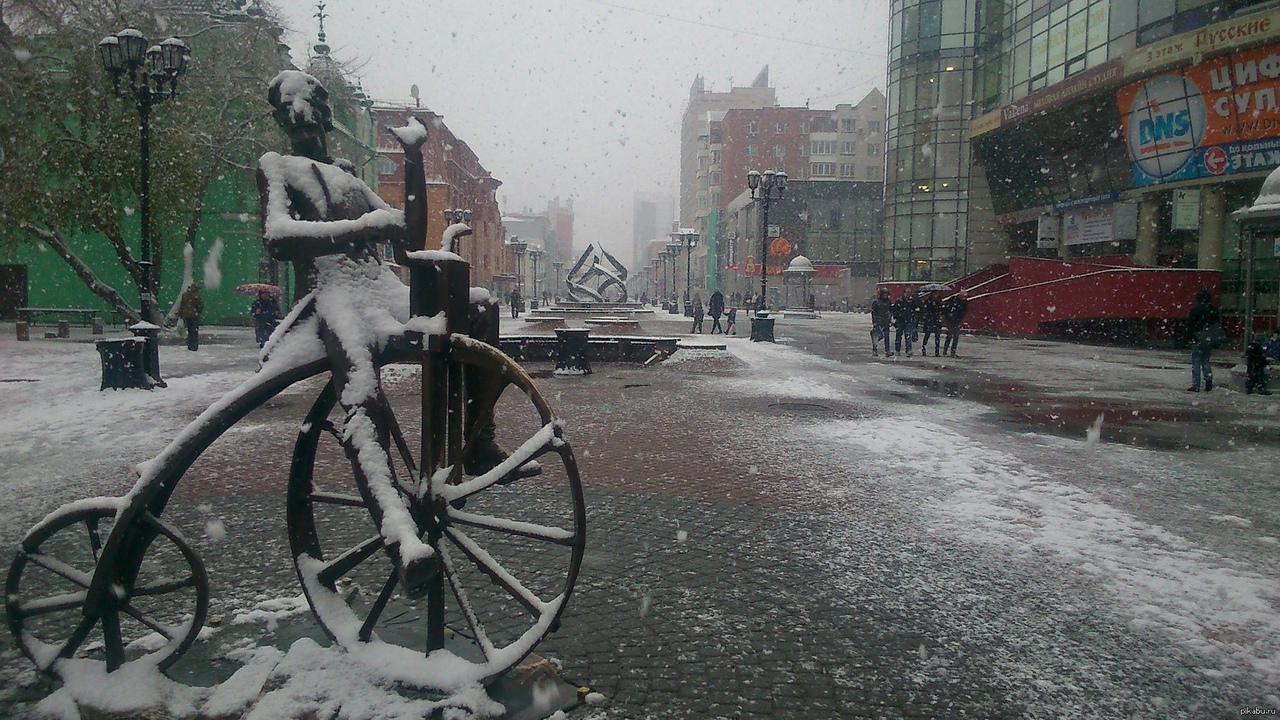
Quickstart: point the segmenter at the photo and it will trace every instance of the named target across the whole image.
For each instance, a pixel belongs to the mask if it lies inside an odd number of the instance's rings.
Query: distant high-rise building
[[[656,239],[666,241],[670,228],[671,222],[674,218],[671,198],[654,193],[635,193],[633,205],[633,235],[631,247],[632,256],[630,265],[639,268],[649,263],[649,243]]]

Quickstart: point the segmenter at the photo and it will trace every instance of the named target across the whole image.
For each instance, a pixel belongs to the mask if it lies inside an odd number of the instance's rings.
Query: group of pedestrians
[[[703,333],[704,317],[709,314],[712,319],[713,324],[709,334],[736,334],[736,306],[726,308],[725,296],[717,289],[709,298],[705,311],[699,294],[694,296],[691,314],[693,322],[690,333]],[[722,317],[726,317],[726,323],[722,327],[721,322]]]
[[[1212,304],[1212,294],[1204,288],[1196,293],[1196,301],[1189,313],[1187,323],[1187,339],[1190,349],[1192,385],[1186,391],[1193,392],[1211,392],[1214,388],[1214,379],[1211,361],[1212,351],[1226,343],[1227,337],[1221,323],[1221,312]],[[1270,360],[1261,339],[1254,337],[1246,346],[1244,351],[1245,367],[1245,394],[1270,395],[1267,370]]]
[[[943,299],[941,291],[915,292],[891,302],[888,288],[881,288],[871,305],[872,326],[871,333],[873,355],[879,356],[879,346],[883,344],[885,356],[890,357],[904,352],[907,357],[912,357],[914,343],[921,338],[921,356],[927,355],[929,340],[933,339],[934,357],[945,355],[957,357],[959,333],[968,305],[967,292],[963,289]],[[893,351],[889,350],[891,333],[893,337]]]

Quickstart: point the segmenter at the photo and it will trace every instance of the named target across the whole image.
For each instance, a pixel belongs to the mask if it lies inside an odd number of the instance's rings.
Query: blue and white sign
[[[1135,168],[1155,183],[1196,177],[1200,174],[1199,147],[1206,128],[1206,106],[1201,92],[1191,80],[1176,74],[1165,74],[1150,80],[1135,95],[1130,106],[1126,137]],[[1149,184],[1139,181],[1139,185]]]

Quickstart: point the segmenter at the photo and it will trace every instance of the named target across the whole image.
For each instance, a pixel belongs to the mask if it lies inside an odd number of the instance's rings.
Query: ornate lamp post
[[[516,262],[516,288],[523,296],[523,280],[522,269],[523,257],[528,247],[528,243],[513,235],[508,242],[508,246],[512,251],[515,256]]]
[[[160,375],[157,338],[159,328],[150,322],[155,315],[154,281],[152,260],[150,194],[150,112],[152,107],[177,94],[178,79],[187,71],[191,51],[182,40],[172,36],[157,45],[148,47],[148,41],[137,29],[130,27],[100,41],[98,45],[99,58],[105,71],[110,75],[116,95],[134,102],[140,117],[140,253],[141,279],[139,287],[141,322],[132,329],[145,338],[145,370],[156,386],[166,386]],[[121,81],[127,75],[129,85],[122,87]]]
[[[681,244],[673,241],[667,244],[667,251],[671,261],[671,284],[670,289],[671,301],[670,313],[675,314],[679,314],[678,286],[677,279],[678,263],[678,259],[681,248]]]
[[[677,247],[683,246],[686,252],[686,283],[684,295],[685,315],[691,314],[691,265],[692,249],[698,245],[700,234],[689,228],[682,228],[676,232],[670,234]]]
[[[762,173],[752,170],[747,173],[747,183],[753,199],[761,201],[761,251],[760,255],[761,297],[759,311],[767,308],[767,264],[769,237],[768,213],[771,202],[775,199],[780,199],[786,188],[787,174],[781,171],[767,170]]]
[[[560,293],[561,285],[561,276],[564,262],[560,261],[555,261],[551,263],[555,274],[555,285],[553,289],[552,295],[557,297]]]
[[[529,249],[528,253],[533,265],[531,278],[532,286],[532,301],[536,303],[538,299],[539,273],[538,268],[539,262],[545,253],[541,248],[535,246]]]

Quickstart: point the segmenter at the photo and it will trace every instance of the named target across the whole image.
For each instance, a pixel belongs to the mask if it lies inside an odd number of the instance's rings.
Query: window
[[[870,132],[877,133],[881,131],[881,121],[868,121],[867,126],[867,130]]]
[[[787,132],[787,123],[783,121],[777,121],[774,125],[774,131],[779,134]]]
[[[817,117],[812,119],[812,132],[835,132],[836,128],[835,120],[829,117]]]
[[[839,167],[839,175],[843,178],[855,178],[856,166],[852,163],[842,163]]]
[[[774,158],[781,159],[785,157],[785,151],[784,146],[780,145],[774,145],[772,152]]]
[[[746,129],[748,137],[753,137],[759,133],[759,124],[757,120],[752,120],[747,123]]]
[[[880,168],[876,166],[866,166],[866,179],[871,180],[875,180],[880,179],[879,176]]]
[[[799,132],[803,134],[808,134],[810,131],[810,123],[806,122],[802,122],[799,127]]]
[[[857,153],[857,143],[852,141],[844,141],[840,143],[840,154],[852,155]]]
[[[870,156],[876,156],[880,155],[880,146],[875,143],[867,143],[867,154]]]
[[[385,157],[378,157],[378,166],[379,174],[384,175],[392,175],[396,173],[398,169],[397,163]]]
[[[809,153],[809,145],[806,143],[801,143],[799,147],[799,155],[802,157],[808,157]]]
[[[810,143],[810,153],[816,155],[823,155],[836,154],[837,141],[831,140],[815,140]]]
[[[833,163],[810,163],[810,173],[812,177],[836,177],[836,165]]]
[[[829,211],[828,218],[828,229],[835,232],[839,232],[841,229],[841,215],[838,208],[834,208]]]
[[[850,118],[845,118],[840,120],[840,131],[848,133],[854,132],[856,129],[856,119]]]
[[[747,155],[750,157],[754,157],[758,156],[758,150],[757,146],[753,144],[749,144],[747,147]]]

